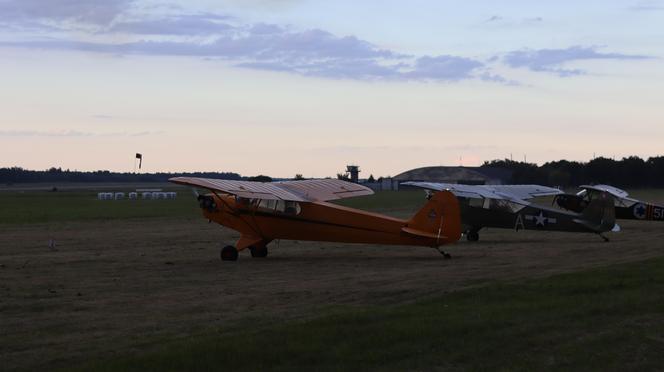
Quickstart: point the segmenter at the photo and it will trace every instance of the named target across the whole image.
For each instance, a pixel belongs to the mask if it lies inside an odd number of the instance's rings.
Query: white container
[[[123,200],[125,197],[125,193],[123,192],[116,192],[114,195],[115,200]]]

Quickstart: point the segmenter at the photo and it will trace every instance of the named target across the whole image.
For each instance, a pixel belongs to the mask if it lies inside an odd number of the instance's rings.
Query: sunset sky
[[[185,1],[99,0],[0,0],[0,167],[15,166],[41,170],[53,166],[72,169],[132,171],[134,152],[144,153],[144,171],[234,171],[244,175],[265,174],[285,178],[300,173],[308,177],[333,176],[351,162],[361,165],[363,177],[395,175],[411,168],[430,165],[479,165],[485,160],[513,157],[539,163],[562,159],[586,161],[593,157],[653,156],[664,155],[664,0],[560,1],[405,1],[207,0]]]

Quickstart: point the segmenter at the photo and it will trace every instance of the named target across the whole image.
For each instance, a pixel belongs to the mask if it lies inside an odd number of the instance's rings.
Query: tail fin
[[[594,231],[599,233],[603,232],[612,231],[616,225],[616,221],[614,200],[613,196],[606,192],[602,192],[597,198],[593,199],[583,211],[581,215],[582,220],[575,220],[575,221],[584,225]]]
[[[461,237],[461,225],[459,204],[457,198],[450,191],[441,191],[435,193],[425,205],[408,221],[407,226],[404,230],[412,234],[437,238],[439,244],[445,244],[455,242]]]

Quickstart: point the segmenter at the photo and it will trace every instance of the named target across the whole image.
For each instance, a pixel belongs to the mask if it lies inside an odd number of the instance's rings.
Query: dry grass
[[[269,324],[275,320],[306,318],[340,307],[405,303],[495,281],[537,277],[624,262],[631,262],[664,255],[664,231],[659,223],[624,223],[624,233],[612,235],[613,242],[603,243],[597,236],[582,234],[519,232],[496,230],[484,232],[480,244],[461,243],[449,249],[455,259],[445,261],[436,251],[418,247],[392,247],[292,242],[273,243],[268,259],[253,259],[244,251],[237,263],[221,263],[217,256],[222,242],[232,242],[237,235],[192,215],[180,218],[100,221],[0,226],[0,327],[4,335],[0,338],[1,364],[6,368],[34,369],[69,365],[90,359],[152,348],[166,340],[174,340],[214,327],[230,330]],[[46,243],[53,237],[57,243],[57,251],[50,251]]]

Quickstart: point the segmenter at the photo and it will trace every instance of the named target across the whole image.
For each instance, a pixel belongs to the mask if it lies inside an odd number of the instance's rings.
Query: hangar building
[[[392,178],[400,183],[410,181],[452,183],[478,185],[499,185],[509,183],[512,176],[512,172],[503,168],[485,167],[465,167],[457,166],[453,167],[445,166],[433,166],[414,169],[402,173]]]
[[[379,184],[373,185],[366,185],[378,190],[399,190],[401,183],[410,181],[452,183],[459,184],[484,185],[494,185],[509,184],[512,176],[512,171],[503,168],[485,167],[435,166],[412,169],[402,173],[394,177],[388,178],[383,178]]]

